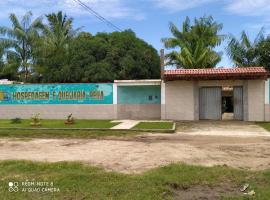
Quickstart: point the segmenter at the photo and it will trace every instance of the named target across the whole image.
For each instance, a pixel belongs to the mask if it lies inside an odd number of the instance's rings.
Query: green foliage
[[[71,41],[70,45],[69,62],[67,69],[74,73],[68,73],[72,76],[64,76],[67,78],[66,82],[111,82],[115,79],[132,79],[155,78],[159,78],[159,58],[155,49],[143,41],[137,38],[135,34],[132,31],[128,30],[123,32],[105,33],[98,33],[97,35],[93,36],[88,33],[81,33]]]
[[[257,51],[259,55],[258,62],[259,65],[262,66],[263,66],[270,71],[270,37],[265,38],[264,40],[260,41],[257,47]]]
[[[217,34],[222,30],[223,25],[216,22],[210,15],[209,17],[195,18],[192,26],[188,17],[187,17],[182,26],[182,32],[172,23],[170,23],[170,30],[173,36],[172,38],[163,38],[162,41],[167,49],[172,49],[179,48],[180,52],[175,50],[168,54],[166,56],[168,60],[168,65],[174,65],[178,68],[210,68],[215,67],[217,63],[221,60],[221,54],[213,50],[213,49],[221,44],[225,37],[226,36]]]
[[[74,117],[72,115],[72,113],[68,115],[66,120],[65,123],[66,124],[74,124],[75,122]]]
[[[0,34],[4,36],[0,41],[0,78],[6,78],[14,80],[22,80],[28,82],[111,82],[115,79],[128,79],[159,78],[159,57],[155,49],[139,38],[130,30],[122,32],[104,33],[99,33],[93,37],[90,33],[80,32],[80,29],[73,29],[73,19],[67,17],[62,11],[46,15],[47,22],[43,23],[41,18],[37,18],[31,23],[32,12],[27,12],[20,22],[14,13],[9,16],[12,23],[12,27],[0,27]],[[6,58],[4,63],[2,58]]]
[[[261,30],[258,34],[255,40],[252,42],[245,31],[242,32],[239,40],[233,36],[231,34],[230,39],[227,49],[227,53],[235,65],[235,66],[239,67],[258,66],[259,64],[260,50],[259,52],[258,45],[263,41],[264,41],[263,31]]]
[[[0,33],[3,37],[0,40],[0,49],[4,50],[3,54],[4,53],[7,59],[7,63],[2,69],[2,76],[9,78],[13,78],[18,75],[23,74],[24,78],[24,81],[27,81],[32,69],[31,63],[33,59],[33,44],[35,40],[40,36],[38,31],[42,27],[41,18],[38,18],[31,22],[32,12],[27,12],[22,18],[20,22],[15,14],[11,13],[9,17],[12,24],[12,28],[2,26],[0,29]]]
[[[75,30],[72,27],[72,19],[67,17],[60,12],[56,14],[47,15],[49,23],[44,29],[44,40],[38,45],[42,47],[37,53],[37,58],[35,64],[38,76],[31,81],[36,82],[111,82],[115,79],[128,79],[155,78],[159,78],[159,58],[155,49],[141,40],[137,38],[135,34],[131,31],[108,33],[99,33],[95,36],[85,32],[78,33],[79,29]]]
[[[22,122],[21,118],[13,118],[12,120],[11,118],[11,123],[14,124],[20,124]]]
[[[41,124],[40,121],[41,121],[40,117],[40,113],[36,114],[35,114],[31,117],[32,123],[31,121],[30,125],[35,126],[37,126]]]

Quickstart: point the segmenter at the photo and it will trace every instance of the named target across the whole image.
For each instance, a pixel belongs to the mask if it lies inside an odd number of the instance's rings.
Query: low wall
[[[248,121],[265,121],[265,85],[264,81],[260,80],[248,80]]]
[[[67,104],[57,105],[48,104],[44,105],[0,105],[0,119],[9,119],[17,117],[24,119],[30,118],[34,114],[40,113],[40,117],[43,119],[65,119],[69,113],[73,113],[74,118],[81,119],[116,119],[117,113],[116,105],[110,104],[111,105],[103,104],[105,105],[98,104],[100,105],[91,104],[93,105],[81,104]]]
[[[159,104],[118,104],[117,107],[117,119],[160,119],[161,117],[161,105]]]

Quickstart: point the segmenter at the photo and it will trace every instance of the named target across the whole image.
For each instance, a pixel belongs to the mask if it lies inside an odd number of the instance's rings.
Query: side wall
[[[9,119],[17,117],[24,118],[30,118],[34,114],[41,113],[41,118],[46,119],[65,119],[68,114],[72,113],[75,118],[80,119],[116,119],[117,112],[116,105],[110,104],[94,104],[90,105],[80,104],[71,104],[63,105],[65,104],[49,105],[0,105],[0,119]]]
[[[166,94],[165,97],[165,104],[162,104],[162,119],[181,120],[193,120],[195,119],[194,112],[194,83],[191,81],[169,81],[164,84],[165,86],[165,91],[162,91]]]
[[[269,89],[270,91],[270,80],[268,79],[265,83],[265,121],[270,121],[270,107],[269,102],[270,98],[270,94]]]
[[[249,80],[248,83],[248,121],[264,121],[265,111],[265,82],[261,80]]]

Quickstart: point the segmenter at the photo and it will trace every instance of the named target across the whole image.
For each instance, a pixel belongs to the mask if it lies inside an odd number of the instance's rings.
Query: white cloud
[[[128,17],[126,18],[141,19],[143,14],[139,12],[135,9],[130,7],[127,3],[127,1],[119,0],[81,0],[81,1],[100,14],[105,17],[112,18],[123,18]],[[61,0],[59,1],[58,2],[58,6],[76,15],[81,15],[90,14],[86,10],[81,7],[78,3],[74,2],[74,0]]]
[[[26,12],[30,10],[37,16],[61,10],[67,13],[68,16],[83,16],[87,15],[90,17],[94,18],[94,16],[88,12],[77,3],[72,0],[55,0],[57,1],[51,0],[7,0],[3,1],[1,0],[0,3],[1,12],[0,14],[0,18],[7,18],[10,13],[15,13],[19,16],[23,15]],[[80,0],[84,3],[90,7],[103,16],[110,19],[114,18],[127,18],[131,19],[140,20],[144,18],[144,14],[133,8],[128,5],[127,1],[121,0]]]
[[[218,5],[223,6],[223,7],[227,12],[235,14],[250,16],[266,16],[264,15],[270,16],[270,0],[148,0],[151,2],[157,7],[172,12],[180,11],[190,9],[204,5],[209,4],[220,3],[222,3]]]
[[[174,12],[178,11],[185,10],[201,6],[202,5],[215,1],[217,0],[152,0],[154,4],[156,4],[157,7],[162,8],[163,8],[170,11],[170,12]]]
[[[263,16],[267,15],[270,16],[270,1],[268,0],[230,0],[226,7],[226,10],[232,13],[241,15],[250,16]]]

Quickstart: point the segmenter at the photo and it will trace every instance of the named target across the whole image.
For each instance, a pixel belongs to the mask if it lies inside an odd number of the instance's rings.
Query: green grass
[[[113,123],[109,120],[75,120],[75,123],[70,125],[67,125],[63,122],[66,120],[55,120],[43,119],[45,120],[41,120],[41,126],[38,127],[43,128],[110,128],[120,123],[114,123],[116,122]],[[11,123],[11,120],[0,120],[0,128],[34,128],[30,125],[31,121],[30,119],[24,119],[20,122],[22,123]]]
[[[100,138],[110,136],[130,136],[140,134],[140,132],[130,131],[126,131],[106,130],[43,130],[39,129],[35,130],[28,129],[30,130],[10,129],[0,129],[0,138],[2,137],[15,138]]]
[[[75,200],[86,200],[90,199],[101,200],[154,200],[173,199],[174,193],[171,185],[188,188],[196,185],[207,186],[216,186],[226,182],[239,187],[245,183],[249,183],[251,188],[255,190],[256,194],[254,198],[243,197],[223,198],[233,200],[269,200],[270,194],[270,170],[264,171],[253,172],[237,170],[219,166],[210,168],[204,167],[175,164],[155,169],[142,174],[134,175],[121,174],[112,172],[106,172],[100,168],[92,167],[76,163],[63,162],[50,164],[48,163],[37,163],[22,161],[2,161],[0,164],[0,193],[1,199],[6,200],[20,199],[21,200],[43,200],[48,199],[62,200],[66,199]],[[20,183],[27,180],[30,181],[39,181],[54,182],[54,187],[59,188],[61,192],[51,193],[39,193],[35,192],[31,193],[25,193],[21,192],[13,193],[8,192],[8,182],[11,181]]]
[[[257,124],[259,125],[268,131],[270,131],[270,123],[268,122],[258,122]]]
[[[135,127],[132,128],[135,129],[172,129],[173,125],[173,122],[142,122],[138,123]]]

